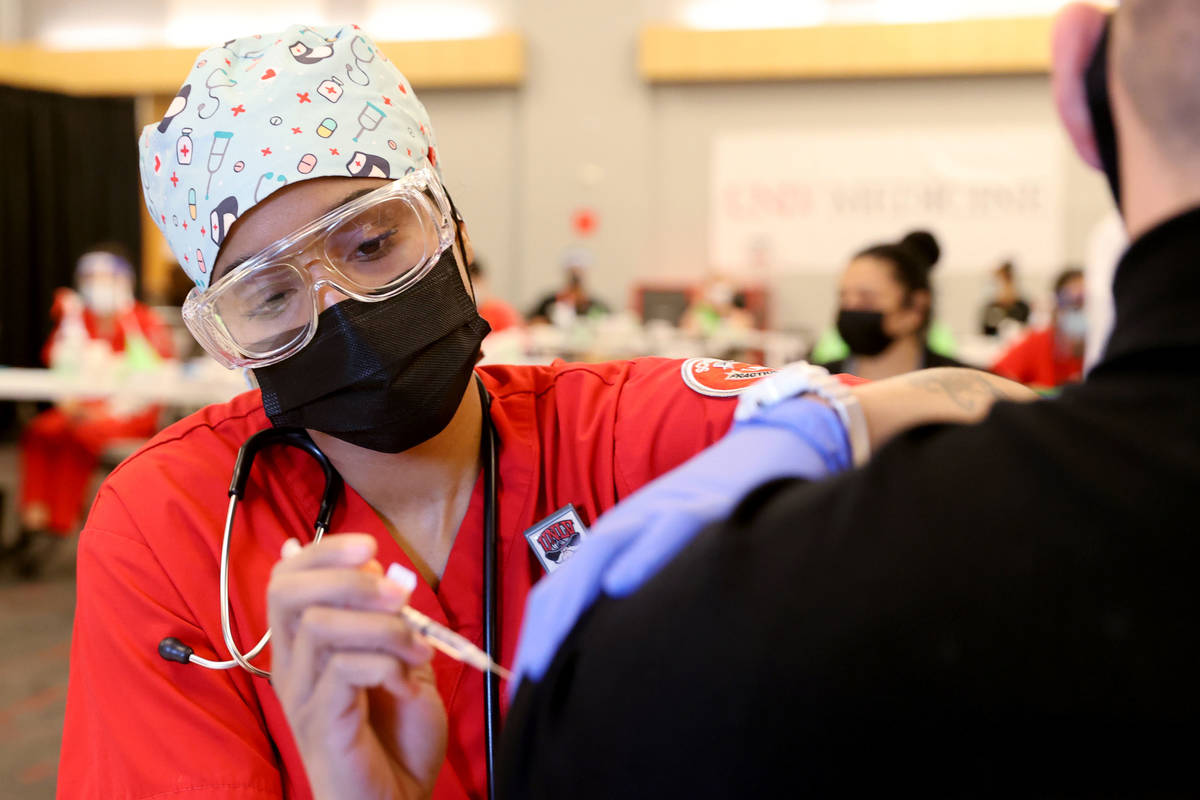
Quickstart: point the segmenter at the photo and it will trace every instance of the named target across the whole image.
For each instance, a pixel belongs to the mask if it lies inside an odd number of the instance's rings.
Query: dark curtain
[[[71,284],[75,260],[93,244],[112,241],[126,246],[136,265],[140,263],[140,188],[138,176],[134,104],[132,99],[76,97],[0,86],[0,272],[4,279],[4,290],[0,292],[0,365],[40,366],[40,350],[50,331],[49,312],[54,288]],[[8,404],[0,404],[0,425],[6,427],[12,411]]]

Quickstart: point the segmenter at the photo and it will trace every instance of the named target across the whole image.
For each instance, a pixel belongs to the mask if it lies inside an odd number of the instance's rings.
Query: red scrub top
[[[1038,389],[1049,389],[1082,379],[1083,357],[1063,353],[1057,346],[1053,328],[1045,328],[1030,333],[1010,348],[993,366],[991,371],[998,375]]]
[[[307,780],[284,714],[269,684],[237,668],[221,672],[161,660],[155,649],[163,637],[177,637],[204,658],[226,659],[218,610],[218,567],[228,488],[237,450],[250,435],[269,426],[258,392],[250,392],[222,405],[211,406],[168,428],[113,472],[100,491],[78,545],[78,596],[57,796],[74,800],[167,797],[246,798],[311,798]],[[755,373],[696,368],[702,384],[685,384],[679,360],[643,359],[594,365],[556,363],[548,367],[488,366],[477,370],[492,398],[491,415],[500,441],[498,465],[500,663],[512,664],[527,593],[544,572],[521,534],[530,526],[571,502],[588,526],[615,502],[720,438],[729,426],[737,398],[702,395],[704,381],[717,372],[748,384]],[[292,448],[274,447],[258,455],[233,533],[230,586],[234,633],[245,652],[267,628],[265,587],[284,540],[294,535],[307,543],[323,486],[322,474],[311,457]],[[480,673],[438,654],[433,665],[449,718],[449,750],[433,795],[440,800],[485,796],[483,681]],[[421,580],[410,604],[482,646],[482,489],[479,481],[436,591]],[[362,498],[349,485],[333,516],[331,532],[370,532],[379,542],[379,562],[413,565]],[[268,669],[270,648],[256,663]]]

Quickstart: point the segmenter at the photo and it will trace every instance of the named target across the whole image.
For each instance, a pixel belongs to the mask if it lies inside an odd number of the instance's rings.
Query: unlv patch
[[[716,397],[727,397],[736,396],[759,380],[777,371],[773,369],[747,363],[707,358],[694,358],[683,362],[681,369],[682,377],[686,385],[701,395]]]
[[[524,536],[547,573],[551,573],[568,560],[588,533],[577,512],[572,504],[568,504],[525,531]]]

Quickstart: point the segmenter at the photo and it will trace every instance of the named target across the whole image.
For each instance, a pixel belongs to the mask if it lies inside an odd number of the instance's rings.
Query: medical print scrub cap
[[[313,28],[297,25],[280,32],[236,39],[201,53],[161,122],[145,127],[139,142],[140,171],[147,207],[184,270],[202,290],[206,289],[221,245],[235,219],[281,187],[303,180],[327,176],[397,178],[426,165],[438,169],[435,138],[427,113],[402,74],[357,26]]]

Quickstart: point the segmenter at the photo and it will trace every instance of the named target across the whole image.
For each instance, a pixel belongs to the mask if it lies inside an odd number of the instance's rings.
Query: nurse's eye
[[[361,242],[355,247],[352,256],[358,260],[368,261],[381,257],[387,253],[394,244],[394,237],[397,232],[394,227],[371,238]]]
[[[295,295],[297,290],[293,288],[286,288],[273,291],[264,292],[262,297],[257,302],[253,303],[245,313],[246,317],[252,319],[268,319],[279,315],[287,309],[291,300]]]

